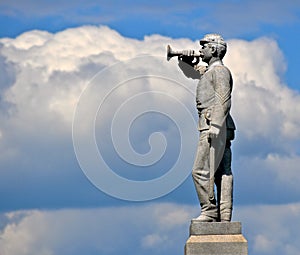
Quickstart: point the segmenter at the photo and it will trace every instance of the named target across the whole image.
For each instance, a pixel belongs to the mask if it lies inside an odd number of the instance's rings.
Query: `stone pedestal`
[[[185,248],[185,255],[248,255],[248,246],[247,241],[242,234],[240,222],[215,222],[211,223],[201,222],[196,220],[192,220],[190,227],[190,236],[186,243]]]

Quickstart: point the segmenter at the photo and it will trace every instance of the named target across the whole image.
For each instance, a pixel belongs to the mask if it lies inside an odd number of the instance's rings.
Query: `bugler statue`
[[[227,45],[222,36],[215,34],[207,34],[200,41],[200,48],[199,53],[193,50],[173,51],[169,45],[167,49],[167,59],[170,60],[173,56],[178,56],[178,65],[187,77],[199,80],[196,91],[196,104],[199,116],[199,129],[200,133],[197,151],[192,172],[193,179],[201,207],[201,213],[197,220],[204,222],[230,222],[232,217],[233,189],[233,177],[231,167],[231,160],[232,156],[231,147],[231,142],[234,138],[235,128],[234,122],[230,114],[231,102],[231,95],[233,83],[230,70],[223,64],[222,60],[227,50]],[[208,65],[199,65],[200,59]],[[216,185],[216,195],[214,190]]]

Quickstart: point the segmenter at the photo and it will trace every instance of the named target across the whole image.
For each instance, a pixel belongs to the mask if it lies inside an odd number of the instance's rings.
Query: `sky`
[[[176,58],[166,61],[166,48],[169,43],[175,49],[199,49],[199,39],[208,33],[221,33],[229,47],[223,63],[232,71],[234,83],[231,112],[237,127],[236,137],[233,143],[234,203],[233,221],[241,221],[244,235],[248,241],[249,253],[259,255],[278,254],[299,255],[300,245],[299,222],[300,208],[299,168],[300,162],[300,104],[297,42],[300,38],[300,1],[280,1],[151,1],[65,1],[2,0],[0,6],[0,255],[40,254],[44,255],[69,254],[183,254],[191,219],[200,214],[199,204],[190,174],[198,138],[195,98],[196,80],[185,77],[178,67]]]

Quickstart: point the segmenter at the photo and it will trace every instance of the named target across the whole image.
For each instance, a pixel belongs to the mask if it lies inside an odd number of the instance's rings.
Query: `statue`
[[[231,142],[234,138],[235,126],[234,122],[230,114],[231,100],[231,94],[233,83],[231,74],[228,68],[224,66],[222,61],[227,49],[227,45],[223,38],[217,34],[207,34],[200,41],[201,48],[198,54],[195,50],[173,51],[169,45],[167,56],[168,60],[174,56],[178,56],[178,64],[181,69],[188,78],[199,79],[196,92],[196,103],[199,116],[199,129],[200,133],[197,151],[192,172],[193,179],[201,207],[201,215],[195,219],[204,222],[230,222],[232,214],[233,177],[231,169]],[[200,59],[208,65],[198,65]],[[216,185],[217,191],[217,195],[215,195],[214,186]]]

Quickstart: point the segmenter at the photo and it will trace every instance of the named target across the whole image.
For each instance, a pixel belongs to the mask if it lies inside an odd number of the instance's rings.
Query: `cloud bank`
[[[143,115],[130,123],[129,135],[124,132],[125,128],[122,124],[117,127],[120,135],[124,134],[126,139],[118,146],[127,153],[127,140],[137,154],[143,155],[151,151],[151,134],[159,132],[165,137],[157,136],[152,145],[160,145],[165,141],[167,146],[164,156],[156,163],[147,168],[126,163],[114,149],[108,124],[118,112],[122,121],[126,121],[132,112],[145,106],[167,109],[174,113],[180,113],[177,106],[173,107],[176,98],[186,107],[193,117],[197,119],[193,95],[198,81],[185,78],[178,68],[176,58],[167,63],[165,57],[167,44],[171,44],[174,49],[198,49],[198,42],[187,39],[174,39],[157,35],[146,36],[142,41],[124,37],[117,32],[105,26],[84,26],[55,33],[40,31],[29,31],[15,38],[0,38],[0,179],[1,211],[12,213],[1,215],[2,236],[1,243],[2,254],[70,254],[75,251],[102,252],[106,254],[116,254],[120,248],[136,254],[159,254],[168,250],[180,250],[185,241],[188,221],[198,213],[193,204],[198,203],[189,177],[178,189],[161,199],[175,204],[159,204],[160,200],[144,206],[120,207],[124,203],[107,196],[93,187],[80,169],[74,151],[72,140],[72,124],[75,110],[81,96],[93,81],[98,93],[90,94],[90,104],[104,95],[115,84],[111,81],[126,81],[110,94],[113,98],[106,100],[95,116],[95,140],[108,164],[122,177],[134,180],[141,181],[159,177],[174,165],[179,154],[181,142],[177,124],[185,128],[184,116],[176,122],[162,114]],[[228,41],[229,50],[224,62],[232,71],[234,82],[232,113],[238,127],[236,139],[233,144],[233,169],[235,176],[235,203],[237,207],[234,218],[243,220],[251,241],[250,248],[257,254],[275,254],[273,243],[278,250],[278,254],[297,254],[298,246],[293,222],[299,206],[299,176],[297,167],[300,161],[299,148],[300,95],[281,80],[286,69],[284,56],[275,40],[265,37],[250,41],[232,39]],[[164,97],[152,94],[142,100],[134,101],[136,95],[157,90],[164,91]],[[123,67],[100,80],[93,79],[117,66]],[[138,56],[149,60],[138,65],[127,65]],[[285,230],[273,236],[273,222],[281,223],[275,227]],[[137,72],[147,78],[127,80]],[[123,109],[118,108],[131,98],[134,103]],[[149,77],[158,72],[170,80]],[[273,216],[264,224],[261,215]],[[85,225],[87,234],[82,232],[82,218]],[[132,229],[133,238],[126,234],[128,229]],[[187,151],[192,156],[194,151],[191,145]],[[186,160],[186,167],[190,168],[191,160]],[[81,124],[84,131],[85,122],[83,117]],[[197,137],[196,125],[192,134]],[[103,244],[99,240],[98,235],[103,237]],[[84,117],[89,117],[89,110]]]
[[[131,206],[83,209],[69,209],[45,211],[34,210],[28,211],[21,211],[1,214],[1,226],[0,252],[4,255],[67,254],[80,254],[84,253],[95,254],[121,254],[119,252],[137,254],[182,254],[184,245],[188,237],[188,230],[191,218],[197,215],[198,207],[166,203],[147,204]],[[254,206],[236,207],[235,212],[243,223],[243,233],[249,241],[249,254],[278,254],[297,255],[300,248],[297,235],[299,227],[298,217],[300,210],[300,204],[296,203],[282,206]]]
[[[65,30],[55,34],[42,31],[32,31],[25,33],[14,39],[1,38],[2,83],[1,90],[1,161],[2,189],[18,197],[8,185],[13,185],[15,178],[25,177],[15,188],[33,195],[41,189],[48,198],[53,185],[62,191],[67,185],[72,193],[81,178],[72,147],[71,134],[73,114],[81,94],[95,75],[116,63],[124,62],[123,69],[110,76],[120,81],[137,72],[146,75],[150,75],[157,70],[158,65],[162,66],[161,74],[181,83],[190,91],[195,91],[196,81],[186,78],[180,73],[175,60],[163,62],[167,44],[171,43],[175,49],[198,48],[197,43],[186,39],[173,39],[157,35],[148,36],[141,40],[135,40],[124,37],[107,27],[84,26],[79,28]],[[286,69],[284,58],[276,42],[269,38],[260,38],[250,42],[239,40],[228,40],[229,49],[225,62],[232,71],[234,78],[234,84],[232,112],[237,124],[237,138],[234,144],[234,151],[236,175],[241,181],[237,182],[237,191],[241,189],[242,203],[247,203],[253,190],[248,180],[258,180],[261,185],[255,190],[265,190],[263,183],[269,183],[273,193],[284,185],[286,189],[282,196],[293,201],[297,200],[298,189],[296,183],[298,179],[295,165],[298,161],[300,109],[299,94],[283,83],[281,78]],[[107,109],[98,119],[98,139],[109,138],[109,133],[102,133],[101,125],[113,117],[107,114],[132,96],[132,92],[141,93],[146,90],[161,88],[183,102],[190,110],[192,115],[197,118],[193,100],[189,93],[182,93],[182,87],[172,87],[168,84],[148,79],[136,84],[126,84],[117,91],[114,99],[107,104]],[[164,123],[160,117],[150,116],[136,125],[131,135],[132,145],[141,155],[149,151],[149,135],[156,131],[162,131],[169,140],[177,136],[171,123]],[[160,64],[151,58],[141,66],[125,65],[133,57],[154,53],[163,60]],[[106,145],[104,153],[111,164],[116,163],[116,171],[121,168],[118,162]],[[101,88],[109,88],[113,85],[109,79],[104,78],[93,97],[98,98],[97,93],[102,93]],[[152,95],[151,103],[161,109],[170,104]],[[131,173],[127,171],[117,174],[129,174],[130,178],[142,178],[141,172],[137,169]],[[263,195],[257,199],[261,202],[270,202],[270,196]],[[174,164],[168,155],[161,164]],[[153,173],[152,178],[161,174],[153,169],[147,173]],[[173,157],[176,161],[176,150],[171,150]],[[127,108],[129,114],[137,105]],[[194,153],[191,145],[190,154]],[[153,120],[149,126],[149,118]],[[69,195],[61,194],[63,198]]]
[[[122,251],[126,253],[141,254],[161,254],[171,250],[179,254],[176,250],[183,251],[182,245],[179,241],[187,236],[189,218],[194,208],[187,206],[178,206],[174,204],[149,204],[145,205],[128,207],[115,207],[88,209],[82,210],[70,209],[50,211],[23,211],[8,213],[1,217],[7,221],[1,232],[0,251],[2,255],[49,254],[80,254],[84,253],[95,254],[118,254]]]

